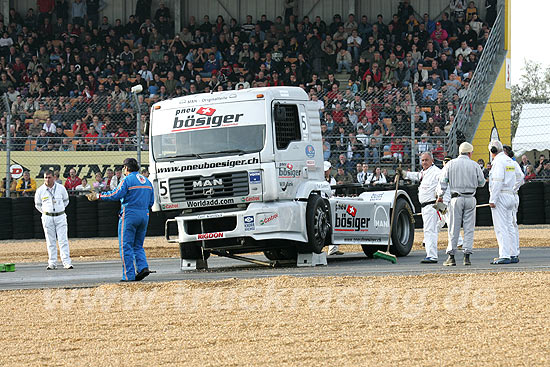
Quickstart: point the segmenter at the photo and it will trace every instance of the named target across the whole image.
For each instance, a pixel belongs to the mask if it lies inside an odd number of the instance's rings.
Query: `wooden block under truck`
[[[321,253],[324,247],[331,244],[360,244],[367,256],[384,247],[388,241],[391,211],[397,209],[394,221],[391,251],[398,256],[405,256],[410,252],[414,237],[413,203],[405,191],[399,190],[395,208],[393,207],[394,191],[363,192],[358,197],[336,197],[324,177],[322,140],[318,104],[310,101],[305,91],[297,87],[270,87],[192,95],[159,102],[152,106],[150,120],[150,172],[155,191],[154,211],[176,211],[166,223],[166,236],[169,241],[179,244],[182,260],[206,260],[211,252],[231,255],[261,251],[271,260],[294,260],[298,253]]]

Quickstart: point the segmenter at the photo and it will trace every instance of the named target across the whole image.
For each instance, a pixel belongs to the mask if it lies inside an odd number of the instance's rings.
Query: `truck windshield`
[[[156,159],[168,159],[172,158],[189,159],[196,159],[211,154],[227,155],[239,153],[240,154],[258,152],[263,149],[265,142],[265,125],[249,125],[233,127],[188,131],[152,136],[153,154]]]

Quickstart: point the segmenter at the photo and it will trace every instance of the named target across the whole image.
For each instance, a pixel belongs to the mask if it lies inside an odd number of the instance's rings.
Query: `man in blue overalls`
[[[115,189],[111,191],[102,193],[91,193],[87,195],[89,201],[100,200],[112,201],[121,200],[121,209],[118,229],[119,247],[123,268],[123,276],[121,281],[140,281],[150,274],[145,252],[143,248],[143,244],[146,233],[149,217],[149,211],[153,204],[154,200],[153,188],[151,182],[145,177],[139,173],[139,166],[135,158],[126,158],[123,163],[126,177],[124,177]],[[134,260],[136,265],[134,268]],[[137,275],[135,267],[137,268]]]

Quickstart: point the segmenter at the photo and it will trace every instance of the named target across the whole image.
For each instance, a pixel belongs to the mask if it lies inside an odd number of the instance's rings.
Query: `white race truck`
[[[234,256],[241,253],[263,251],[269,260],[294,260],[298,253],[321,253],[324,246],[331,244],[360,244],[368,257],[388,243],[391,211],[397,209],[392,232],[392,252],[400,257],[410,253],[414,237],[413,203],[405,192],[400,189],[393,209],[394,191],[365,192],[356,197],[334,197],[330,186],[324,177],[322,141],[318,105],[310,101],[305,91],[297,87],[270,87],[192,95],[156,103],[152,106],[150,121],[150,172],[155,191],[154,211],[177,211],[177,217],[166,222],[166,237],[169,242],[179,243],[182,263],[191,260],[206,261],[210,253]],[[169,234],[177,226],[177,236]]]

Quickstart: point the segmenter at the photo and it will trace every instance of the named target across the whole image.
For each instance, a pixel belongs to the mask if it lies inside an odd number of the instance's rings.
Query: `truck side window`
[[[277,149],[282,150],[287,148],[291,141],[301,141],[301,133],[298,109],[296,105],[283,105],[277,104],[274,108],[274,117],[275,125],[276,143]]]

